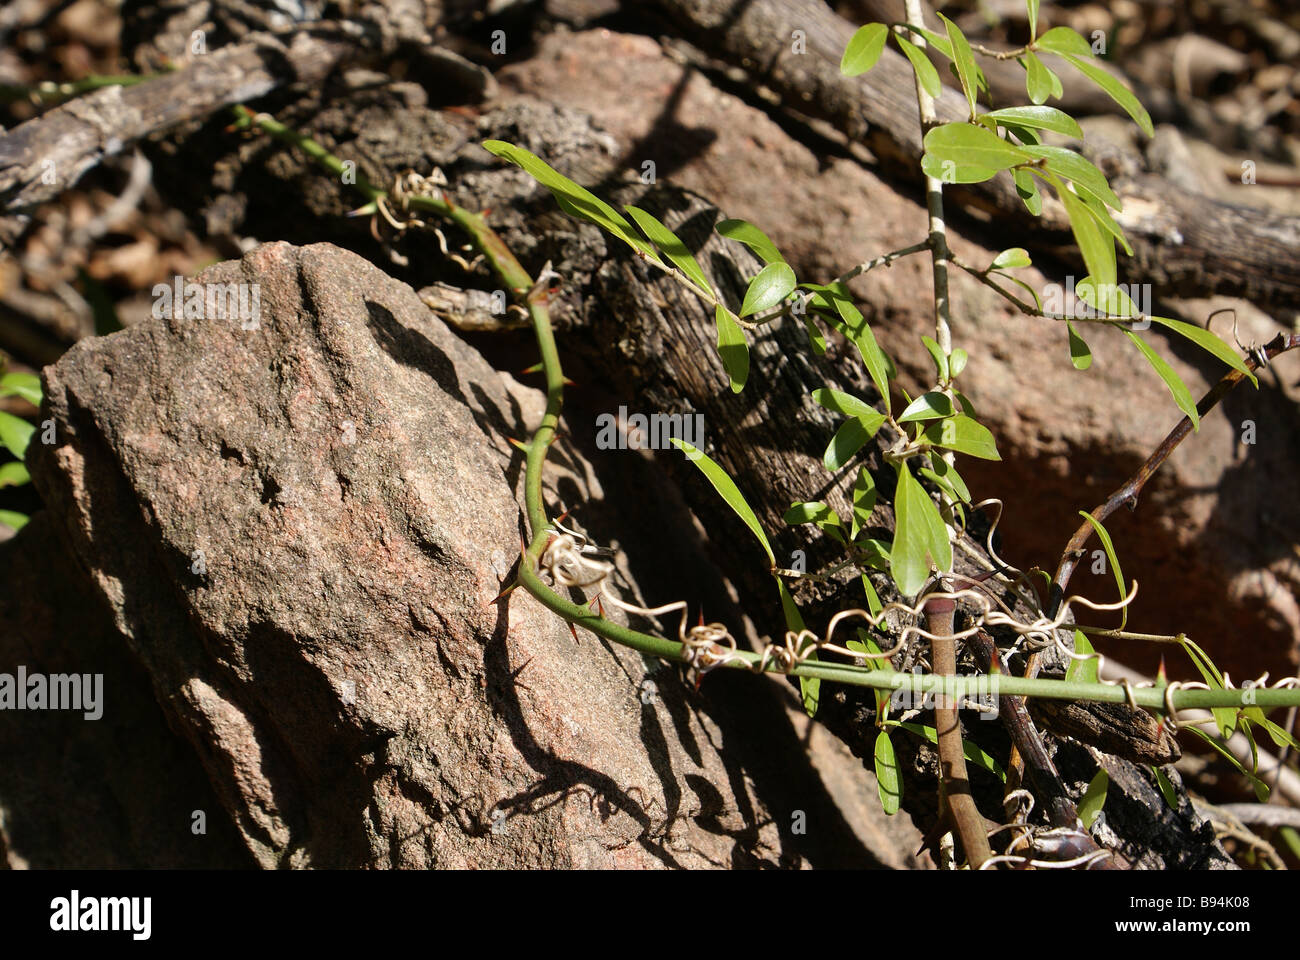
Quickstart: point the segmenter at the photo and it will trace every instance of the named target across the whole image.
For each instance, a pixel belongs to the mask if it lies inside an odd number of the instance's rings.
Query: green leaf
[[[738,393],[742,391],[747,379],[749,368],[749,353],[743,330],[724,306],[718,304],[715,308],[715,323],[717,331],[717,349],[725,370],[728,375],[733,392]]]
[[[1005,773],[996,760],[972,742],[962,739],[963,753],[967,761],[976,767],[992,774],[1005,782]],[[896,725],[926,739],[937,745],[938,737],[935,728],[931,726],[907,722],[903,722]]]
[[[1116,239],[1129,257],[1133,255],[1133,250],[1123,230],[1115,221],[1105,203],[1093,194],[1085,190],[1079,196],[1083,203],[1088,207],[1103,230]]]
[[[966,367],[969,357],[968,352],[961,348],[955,348],[948,358],[951,378],[957,378]]]
[[[1042,138],[1039,132],[1035,129],[1004,121],[1000,126],[1008,133],[1015,137],[1014,143],[1025,145],[1042,144]],[[987,114],[980,117],[979,122],[996,133],[1000,124],[995,120],[989,120]]]
[[[805,629],[805,625],[794,599],[784,581],[777,577],[777,585],[788,630],[798,635]],[[799,677],[802,703],[808,716],[815,717],[819,703],[820,678]],[[815,649],[806,658],[815,662],[818,658]]]
[[[1086,39],[1069,27],[1059,26],[1049,30],[1038,38],[1035,45],[1039,49],[1063,55],[1075,55],[1088,58],[1092,57],[1092,50]]]
[[[1151,768],[1155,777],[1158,788],[1167,805],[1173,810],[1178,810],[1178,799],[1175,789],[1165,773],[1158,767],[1153,765]],[[1194,726],[1188,729],[1196,729]]]
[[[914,44],[899,34],[895,32],[894,39],[912,64],[915,73],[923,89],[933,97],[938,98],[941,93],[941,82],[937,70],[921,50]]]
[[[1023,61],[1027,72],[1026,84],[1028,96],[1034,105],[1044,104],[1049,97],[1053,95],[1054,88],[1053,79],[1059,82],[1052,71],[1044,65],[1040,59],[1032,52],[1027,52]]]
[[[1079,515],[1083,517],[1094,529],[1103,547],[1111,568],[1121,600],[1128,594],[1121,566],[1111,538],[1103,524],[1089,513],[1079,510]],[[1127,621],[1127,606],[1121,610],[1121,630]]]
[[[16,395],[21,397],[29,403],[37,407],[41,406],[42,394],[40,379],[38,375],[29,373],[13,372],[0,376],[0,396]]]
[[[1300,750],[1300,742],[1283,727],[1269,719],[1261,716],[1258,721],[1265,729],[1278,748],[1289,748],[1293,750]]]
[[[1040,0],[1027,0],[1028,21],[1030,32],[1031,40],[1036,37],[1037,29],[1038,16],[1040,4]]]
[[[879,419],[871,424],[862,418],[854,417],[844,422],[836,432],[828,445],[823,457],[824,466],[831,473],[837,472],[850,462],[876,431],[885,418],[879,414],[875,414]]]
[[[1089,276],[1084,278],[1075,285],[1075,293],[1078,298],[1095,309],[1100,316],[1121,317],[1137,317],[1140,312],[1123,287],[1117,284],[1101,286]]]
[[[1224,689],[1223,677],[1206,652],[1192,641],[1184,637],[1181,642],[1182,647],[1209,687],[1213,689]],[[1225,740],[1231,736],[1237,724],[1237,711],[1233,708],[1210,708],[1222,736]]]
[[[1245,765],[1218,740],[1194,725],[1189,724],[1180,728],[1195,734],[1201,738],[1253,784],[1257,797],[1261,803],[1267,800],[1269,789],[1256,775],[1252,770],[1248,770]]]
[[[1023,169],[1011,170],[1011,176],[1015,181],[1015,193],[1019,194],[1024,203],[1024,208],[1035,216],[1040,216],[1043,211],[1043,195],[1039,190],[1039,183],[1035,179],[1033,174]]]
[[[1090,782],[1077,809],[1085,829],[1090,829],[1100,814],[1106,799],[1109,783],[1109,776],[1104,768],[1099,768],[1097,773]]]
[[[933,47],[947,59],[952,60],[954,56],[951,44],[946,36],[924,28],[919,28],[909,24],[903,24],[907,29],[924,37],[929,46]]]
[[[1195,431],[1199,431],[1199,417],[1193,397],[1185,384],[1168,363],[1162,358],[1133,331],[1125,329],[1123,333],[1130,338],[1168,387],[1177,405],[1190,420]]]
[[[767,264],[785,262],[783,257],[776,246],[761,229],[746,221],[739,219],[728,219],[719,222],[714,229],[722,236],[745,244]]]
[[[936,391],[932,391],[924,394],[908,405],[896,421],[900,423],[948,417],[954,414],[951,398],[945,394]]]
[[[1067,320],[1066,322],[1072,365],[1079,370],[1086,370],[1091,366],[1093,359],[1089,348],[1086,343],[1079,335],[1072,322]]]
[[[1066,681],[1071,682],[1076,681],[1094,683],[1099,682],[1099,668],[1100,660],[1096,657],[1091,656],[1086,659],[1071,659],[1067,668]],[[1095,653],[1095,649],[1084,633],[1076,629],[1074,633],[1074,653],[1087,655]]]
[[[1027,283],[1009,274],[999,271],[993,273],[990,275],[1002,278],[1020,287],[1026,291],[1039,310],[1042,310],[1042,301],[1037,291]]]
[[[902,793],[902,781],[893,746],[887,730],[882,729],[877,736],[874,749],[874,763],[879,796],[884,813],[891,816],[899,811]]]
[[[1083,139],[1083,131],[1074,119],[1062,111],[1053,107],[1040,105],[1005,108],[984,114],[983,119],[994,119],[1000,124],[1008,123],[1032,128],[1049,130],[1079,139]]]
[[[691,459],[728,504],[750,529],[763,547],[772,565],[776,565],[774,554],[770,544],[756,516],[733,481],[719,465],[690,444],[678,438],[673,437],[669,439]]]
[[[1046,169],[1072,181],[1078,190],[1087,191],[1114,209],[1122,209],[1121,202],[1111,189],[1104,174],[1094,165],[1080,154],[1066,148],[1047,145],[1025,145],[1017,149],[1035,158],[1043,158],[1046,162]]]
[[[1026,152],[1026,148],[1014,146],[982,125],[967,123],[950,123],[931,129],[922,142],[926,152],[923,162],[923,168],[928,157],[932,169],[925,169],[927,174],[949,182],[979,182],[992,176],[976,176],[983,171],[998,171],[1031,161],[1033,157]]]
[[[784,261],[767,264],[751,281],[743,301],[740,313],[742,317],[770,309],[783,301],[795,288],[797,280],[793,271]]]
[[[1111,97],[1132,118],[1148,137],[1154,136],[1154,128],[1149,114],[1134,94],[1103,68],[1088,60],[1082,59],[1082,56],[1092,56],[1090,47],[1086,55],[1065,55],[1067,60]]]
[[[866,468],[862,466],[854,483],[851,494],[853,513],[851,525],[850,539],[855,540],[860,532],[868,523],[876,505],[877,497],[877,490],[872,475]]]
[[[788,524],[797,526],[810,523],[814,523],[821,527],[828,525],[835,526],[841,526],[840,519],[834,510],[823,502],[814,501],[812,502],[799,502],[792,504],[789,510],[783,516],[784,521]]]
[[[966,95],[972,116],[975,112],[978,91],[981,84],[981,72],[976,63],[969,43],[959,28],[950,20],[942,14],[938,14],[940,20],[944,23],[952,51],[952,57],[963,91]]]
[[[934,339],[922,334],[923,345],[930,354],[935,365],[939,382],[946,382],[949,378],[949,363],[948,358]]]
[[[624,208],[645,234],[686,276],[706,293],[713,295],[713,291],[708,280],[691,251],[674,233],[651,214],[635,206],[628,205]]]
[[[0,465],[0,488],[8,486],[20,486],[30,482],[30,475],[24,463],[10,461]]]
[[[901,593],[915,597],[930,576],[931,559],[941,572],[947,572],[952,566],[952,550],[946,528],[935,504],[906,466],[904,461],[897,464],[898,484],[895,497],[896,527],[891,556],[891,573]]]
[[[822,333],[815,320],[805,312],[803,320],[811,348],[817,356],[824,356],[826,352],[826,342]]]
[[[1041,194],[1036,180],[1029,170],[1021,168],[1012,171],[1017,192],[1032,216],[1041,216],[1042,205]]]
[[[889,381],[892,376],[892,361],[879,346],[872,330],[862,313],[847,296],[832,292],[823,295],[830,297],[842,323],[839,330],[856,345],[874,385],[880,394],[887,414],[891,409]]]
[[[814,389],[811,395],[814,401],[821,406],[833,412],[848,416],[861,418],[869,423],[874,422],[876,429],[885,418],[868,403],[847,393],[827,388]]]
[[[1185,337],[1230,366],[1244,373],[1257,388],[1257,378],[1239,355],[1221,339],[1210,331],[1196,325],[1175,319],[1153,316],[1151,320]]]
[[[950,490],[950,494],[955,501],[970,503],[971,497],[969,489],[954,466],[945,461],[942,454],[937,450],[931,450],[929,454],[933,469],[929,472],[933,474],[932,479],[946,490]]]
[[[0,510],[0,524],[8,527],[16,532],[22,529],[26,525],[29,520],[28,516],[18,512],[6,510]]]
[[[1026,249],[1018,247],[1002,250],[992,262],[989,269],[1008,269],[1029,267],[1033,264]]]
[[[875,65],[882,53],[888,34],[888,27],[881,23],[870,23],[859,28],[850,39],[842,56],[840,67],[842,75],[850,77],[857,76],[869,70]]]
[[[964,415],[957,415],[930,424],[924,431],[924,436],[933,444],[981,459],[990,460],[1000,460],[995,441],[990,431],[976,420]]]
[[[1075,239],[1090,275],[1099,283],[1116,284],[1116,279],[1114,240],[1101,229],[1093,213],[1073,191],[1062,184],[1059,179],[1052,176],[1051,180],[1066,209]]]
[[[20,461],[24,459],[26,451],[32,436],[36,430],[35,426],[20,418],[0,410],[0,446],[4,447]]]
[[[594,223],[635,249],[656,260],[660,259],[656,249],[637,235],[629,222],[611,206],[573,181],[556,171],[530,151],[499,140],[486,140],[481,145],[489,152],[518,165],[551,191],[563,211],[575,217]]]

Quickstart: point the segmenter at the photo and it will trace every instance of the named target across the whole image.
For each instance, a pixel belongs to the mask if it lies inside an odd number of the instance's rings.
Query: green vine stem
[[[541,423],[526,446],[525,505],[532,539],[524,550],[516,583],[565,621],[610,641],[669,661],[690,662],[684,643],[636,631],[613,622],[558,594],[539,576],[537,566],[553,532],[543,503],[542,476],[547,454],[556,433],[562,408],[564,379],[550,319],[547,292],[537,285],[482,215],[454,204],[443,191],[437,196],[410,196],[404,199],[409,206],[444,217],[460,226],[500,279],[516,294],[528,311],[537,340],[546,379],[547,407]],[[1001,675],[970,677],[879,670],[828,661],[801,661],[786,669],[777,660],[752,651],[736,650],[718,667],[780,673],[884,690],[902,690],[957,699],[1003,694],[1118,703],[1128,701],[1152,710],[1255,706],[1265,709],[1300,705],[1300,690],[1279,688],[1191,689],[1128,688],[1095,682],[1036,679]],[[337,177],[345,170],[344,163],[308,137],[292,131],[269,116],[236,107],[237,127],[251,126],[300,149]],[[371,203],[387,199],[387,193],[357,176],[355,186]]]

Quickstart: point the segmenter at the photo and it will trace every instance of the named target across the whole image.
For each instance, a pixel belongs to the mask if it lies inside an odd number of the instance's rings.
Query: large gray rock
[[[153,686],[167,718],[189,740],[248,852],[263,866],[658,866],[777,862],[781,838],[746,772],[720,755],[718,730],[666,673],[648,704],[638,695],[648,667],[638,655],[585,637],[577,643],[563,624],[521,591],[492,604],[519,549],[521,524],[516,492],[523,459],[504,439],[527,430],[520,404],[536,394],[515,390],[426,310],[414,292],[353,255],[324,244],[301,248],[276,243],[205,271],[199,281],[258,284],[261,317],[254,330],[234,319],[152,319],[107,338],[82,341],[45,375],[58,442],[31,455],[35,482]],[[576,468],[565,485],[588,483],[575,453],[558,455]]]

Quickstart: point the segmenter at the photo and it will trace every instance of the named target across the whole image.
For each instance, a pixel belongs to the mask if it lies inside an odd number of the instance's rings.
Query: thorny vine
[[[559,422],[564,382],[547,310],[549,267],[537,281],[530,277],[482,215],[455,206],[444,189],[444,177],[399,176],[391,191],[382,191],[358,176],[356,186],[371,201],[352,214],[369,214],[399,232],[418,226],[434,228],[442,251],[468,272],[485,261],[507,284],[534,324],[547,382],[547,410],[530,442],[515,444],[526,453],[526,507],[534,539],[525,546],[517,578],[501,595],[520,585],[570,624],[651,655],[684,663],[695,681],[718,666],[823,679],[876,688],[941,694],[956,706],[972,695],[997,694],[1121,702],[1159,711],[1172,729],[1177,729],[1177,711],[1192,707],[1293,706],[1300,679],[1291,676],[1269,684],[1267,674],[1238,688],[1226,677],[1220,690],[1201,683],[1037,680],[1032,669],[1024,678],[996,672],[982,677],[905,673],[856,665],[868,659],[890,660],[917,637],[933,642],[946,636],[919,625],[929,611],[963,602],[976,610],[965,628],[945,634],[951,643],[979,635],[984,627],[1003,627],[1017,636],[1011,648],[998,655],[1002,668],[1022,646],[1036,665],[1038,652],[1053,647],[1071,661],[1105,661],[1101,653],[1076,653],[1059,636],[1075,604],[1094,611],[1124,610],[1136,596],[1136,581],[1122,601],[1099,604],[1081,596],[1061,597],[1084,527],[1068,549],[1045,609],[1028,575],[1003,561],[993,549],[992,538],[1001,514],[1002,501],[984,500],[973,508],[998,507],[984,546],[992,564],[966,543],[963,529],[954,529],[956,544],[990,569],[980,580],[951,575],[935,579],[913,604],[892,601],[875,614],[859,608],[840,610],[829,619],[824,638],[807,629],[786,632],[781,642],[766,642],[760,652],[742,650],[724,623],[690,625],[687,600],[647,608],[626,601],[612,592],[612,552],[596,546],[586,535],[548,518],[542,501],[541,472]],[[1093,868],[1117,857],[1096,845],[1078,823],[1046,829],[1027,823],[1034,799],[1025,789],[1014,789],[1006,801],[1019,801],[1014,822],[981,832],[980,841],[1005,830],[1017,831],[1004,853],[971,860],[980,870],[1003,864],[1040,868]],[[832,641],[841,622],[856,618],[881,631],[895,615],[904,622],[895,644],[879,653],[851,650]],[[676,642],[625,628],[591,609],[604,603],[645,618],[681,612]],[[336,174],[342,163],[308,138],[292,132],[268,116],[237,108],[239,120],[299,147]],[[457,223],[469,236],[477,255],[472,261],[451,252],[443,233],[420,218],[419,213],[432,213]],[[1144,467],[1145,474],[1116,503],[1134,499],[1150,475],[1191,430],[1186,417]],[[1197,411],[1204,414],[1244,377],[1234,369],[1201,402]],[[994,578],[1029,608],[1031,614],[1017,618],[984,580]],[[1254,365],[1300,344],[1294,334],[1251,354]],[[578,606],[555,593],[554,586],[596,592]],[[930,247],[928,242],[860,265],[860,271]],[[823,652],[849,659],[848,664],[814,658]],[[762,322],[792,311],[790,303]],[[780,576],[810,576],[773,568]],[[1110,502],[1093,514],[1103,520]],[[959,579],[970,586],[953,589]]]

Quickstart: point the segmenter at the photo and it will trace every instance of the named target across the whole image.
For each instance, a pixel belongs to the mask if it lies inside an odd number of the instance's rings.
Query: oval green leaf
[[[730,381],[731,389],[736,393],[741,392],[746,382],[749,369],[749,353],[743,330],[724,306],[718,303],[715,307],[715,322],[717,333],[717,350]]]
[[[876,420],[883,421],[884,417],[869,404],[859,398],[843,392],[827,388],[820,388],[813,390],[811,396],[817,404],[833,412],[852,417],[859,417],[869,421]]]
[[[935,128],[927,133],[923,142],[927,157],[931,157],[941,165],[948,162],[958,169],[967,168],[998,171],[1031,161],[1033,157],[1026,152],[1026,148],[1014,146],[982,125],[968,123],[949,123]],[[978,182],[958,180],[953,182]]]
[[[823,464],[830,473],[838,472],[858,453],[879,427],[884,418],[880,414],[875,414],[880,419],[873,425],[856,416],[846,420],[835,433],[828,445],[823,457]]]
[[[1066,321],[1072,365],[1079,370],[1087,370],[1091,365],[1093,359],[1089,348],[1085,342],[1078,333],[1072,322]]]
[[[1114,209],[1122,209],[1122,203],[1110,188],[1105,176],[1095,165],[1079,154],[1065,148],[1041,144],[1037,145],[1023,145],[1019,149],[1032,157],[1044,159],[1047,170],[1072,181],[1079,190],[1088,192]]]
[[[30,482],[30,475],[25,465],[20,462],[10,461],[0,465],[0,488],[8,486],[20,486]]]
[[[917,46],[897,33],[893,37],[912,65],[915,73],[922,87],[931,97],[938,98],[941,93],[941,82],[936,68]]]
[[[989,430],[977,421],[965,415],[958,415],[929,424],[923,435],[934,445],[954,450],[977,458],[996,461],[1001,459],[993,436]]]
[[[887,730],[881,730],[877,736],[874,749],[874,764],[879,796],[884,813],[891,816],[899,811],[902,794],[902,781],[893,746]]]
[[[924,394],[907,406],[896,422],[900,423],[949,417],[954,413],[951,398],[944,394],[936,391],[932,391]]]
[[[951,48],[953,62],[963,91],[967,99],[972,116],[976,109],[977,94],[984,82],[968,41],[956,24],[940,13],[938,18],[944,23]]]
[[[0,445],[7,449],[18,460],[23,460],[32,436],[36,430],[35,426],[20,418],[0,410]]]
[[[40,379],[38,375],[30,373],[13,372],[0,376],[0,396],[16,395],[37,407],[41,406],[42,394]]]
[[[891,574],[901,593],[907,596],[915,596],[925,584],[930,575],[931,559],[941,572],[947,572],[952,567],[952,550],[943,521],[935,504],[904,463],[897,464],[898,482],[895,498],[896,530],[890,557]]]
[[[1033,52],[1027,52],[1023,62],[1027,72],[1026,84],[1027,88],[1027,93],[1032,103],[1038,105],[1045,103],[1048,98],[1053,96],[1055,75],[1042,62]]]
[[[1027,251],[1023,248],[1016,247],[1001,251],[994,259],[989,269],[1008,269],[1028,267],[1032,265],[1032,261]]]
[[[1090,275],[1097,283],[1116,284],[1116,259],[1113,239],[1099,224],[1091,209],[1070,189],[1053,176],[1051,181],[1067,212],[1073,234]]]
[[[1049,30],[1039,37],[1034,45],[1039,49],[1048,51],[1062,55],[1074,55],[1091,58],[1092,50],[1086,39],[1076,31],[1068,27],[1058,26]]]
[[[994,119],[1000,124],[1004,122],[1010,124],[1032,128],[1049,130],[1079,139],[1083,139],[1083,131],[1074,119],[1062,111],[1053,107],[1039,105],[1005,108],[984,114],[983,119]]]
[[[842,75],[850,77],[857,76],[871,69],[880,58],[888,35],[888,27],[881,23],[870,23],[859,28],[850,39],[842,56],[840,67]]]
[[[1105,802],[1109,784],[1109,777],[1107,771],[1103,768],[1099,768],[1096,774],[1090,782],[1081,801],[1078,806],[1077,811],[1085,829],[1091,829],[1101,812]]]
[[[851,526],[850,539],[856,539],[859,533],[867,524],[876,504],[877,496],[877,490],[872,475],[866,468],[862,467],[852,489],[851,497],[853,512]]]
[[[743,301],[740,316],[745,317],[771,308],[782,302],[795,288],[796,282],[794,271],[783,261],[768,264],[751,280]]]

